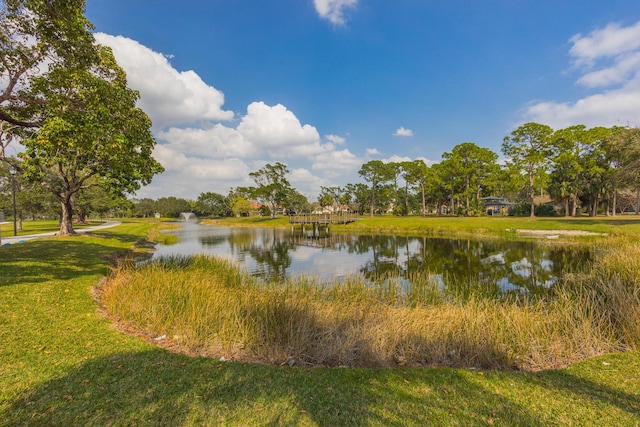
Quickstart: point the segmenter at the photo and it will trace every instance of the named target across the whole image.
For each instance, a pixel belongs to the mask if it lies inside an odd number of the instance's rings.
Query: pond
[[[517,293],[540,294],[551,288],[563,274],[580,271],[593,260],[589,249],[541,244],[532,241],[499,241],[470,239],[374,235],[353,235],[322,233],[314,236],[310,229],[304,233],[300,230],[205,226],[192,221],[178,223],[182,227],[169,232],[178,236],[179,242],[173,245],[158,245],[154,257],[205,253],[231,259],[251,274],[266,280],[277,280],[304,275],[316,277],[321,282],[338,282],[351,275],[358,275],[373,282],[383,278],[398,278],[409,286],[413,274],[427,271],[444,287],[461,287],[479,283],[487,285],[497,293]]]

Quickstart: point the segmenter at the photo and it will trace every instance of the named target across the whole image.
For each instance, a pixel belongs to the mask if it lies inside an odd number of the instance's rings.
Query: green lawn
[[[640,425],[640,352],[610,355],[588,360],[565,369],[533,373],[485,371],[443,368],[399,368],[388,369],[300,368],[285,366],[263,366],[182,356],[160,349],[144,340],[119,331],[101,315],[91,292],[96,282],[108,272],[110,259],[129,250],[154,225],[141,222],[129,222],[91,237],[48,238],[0,248],[0,426],[143,425],[439,425],[510,425],[527,426],[554,425]],[[628,224],[584,224],[588,228],[614,230]],[[542,220],[533,222],[531,228],[551,225]],[[554,219],[567,228],[579,224]],[[460,220],[452,228],[468,229]]]
[[[58,221],[50,220],[38,220],[34,221],[26,220],[22,224],[22,229],[20,230],[16,224],[16,227],[18,236],[19,236],[59,231],[60,227]],[[5,217],[5,223],[0,224],[1,237],[7,237],[14,236],[14,225],[12,219]],[[90,221],[85,224],[74,224],[74,229],[82,230],[84,228],[95,225],[99,225],[104,221]]]
[[[640,215],[618,215],[614,217],[588,217],[568,218],[560,217],[538,218],[499,216],[491,217],[487,216],[477,217],[448,217],[428,216],[424,218],[417,216],[400,217],[388,215],[371,217],[367,216],[360,216],[358,220],[352,223],[344,225],[332,225],[331,229],[337,232],[344,232],[358,234],[380,233],[393,234],[448,235],[457,235],[516,238],[515,230],[581,230],[616,236],[622,236],[632,233],[640,233]],[[279,216],[273,219],[268,217],[226,218],[218,220],[204,221],[219,225],[263,227],[290,227],[287,216]]]

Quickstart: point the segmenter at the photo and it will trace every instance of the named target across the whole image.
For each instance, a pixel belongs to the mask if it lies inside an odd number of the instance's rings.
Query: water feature
[[[375,280],[380,277],[398,277],[408,282],[417,271],[429,271],[445,286],[463,286],[480,281],[492,285],[497,293],[512,292],[540,293],[552,287],[564,273],[578,271],[592,259],[588,250],[552,245],[541,245],[534,242],[487,241],[459,238],[448,239],[425,237],[350,235],[321,233],[315,236],[309,231],[305,233],[278,229],[213,227],[201,225],[195,222],[184,222],[180,229],[170,231],[179,237],[178,243],[170,246],[159,245],[154,257],[206,253],[232,259],[252,274],[262,278],[279,280],[302,275],[312,275],[325,282],[340,280],[349,275],[358,274],[367,279]]]
[[[183,221],[197,220],[197,219],[196,215],[192,212],[181,212],[180,215],[180,219]]]

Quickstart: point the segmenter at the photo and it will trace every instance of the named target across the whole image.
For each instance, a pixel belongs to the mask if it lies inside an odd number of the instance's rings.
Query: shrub
[[[529,203],[524,202],[512,207],[509,211],[509,216],[518,216],[523,217],[530,216],[531,210]],[[545,204],[541,204],[535,206],[534,212],[536,216],[542,217],[546,217],[559,216],[553,206]]]

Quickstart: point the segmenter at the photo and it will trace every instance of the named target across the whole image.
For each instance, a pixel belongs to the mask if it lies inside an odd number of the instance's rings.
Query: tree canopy
[[[91,25],[84,17],[84,1],[42,0],[3,0],[5,8],[0,16],[3,24],[0,37],[3,49],[0,58],[2,76],[8,83],[0,98],[1,139],[3,147],[1,160],[8,161],[4,151],[12,140],[18,139],[26,148],[18,164],[14,164],[28,181],[39,183],[59,200],[61,207],[61,234],[73,234],[73,199],[78,192],[91,186],[98,185],[117,197],[132,192],[149,183],[154,175],[163,171],[163,167],[151,156],[156,142],[150,131],[151,121],[143,111],[135,106],[140,94],[128,88],[125,73],[117,64],[110,49],[96,44],[90,31]]]
[[[530,122],[519,127],[503,140],[502,151],[515,168],[523,170],[528,175],[528,190],[530,198],[531,212],[531,217],[535,216],[535,202],[534,198],[535,192],[535,181],[536,171],[540,166],[544,166],[548,163],[553,152],[551,141],[553,129],[546,125]]]
[[[268,164],[259,170],[249,173],[250,177],[253,179],[257,186],[251,189],[252,196],[261,201],[268,206],[271,212],[271,216],[275,218],[278,208],[286,201],[291,189],[291,187],[285,175],[289,172],[286,166],[278,161],[275,164]]]

